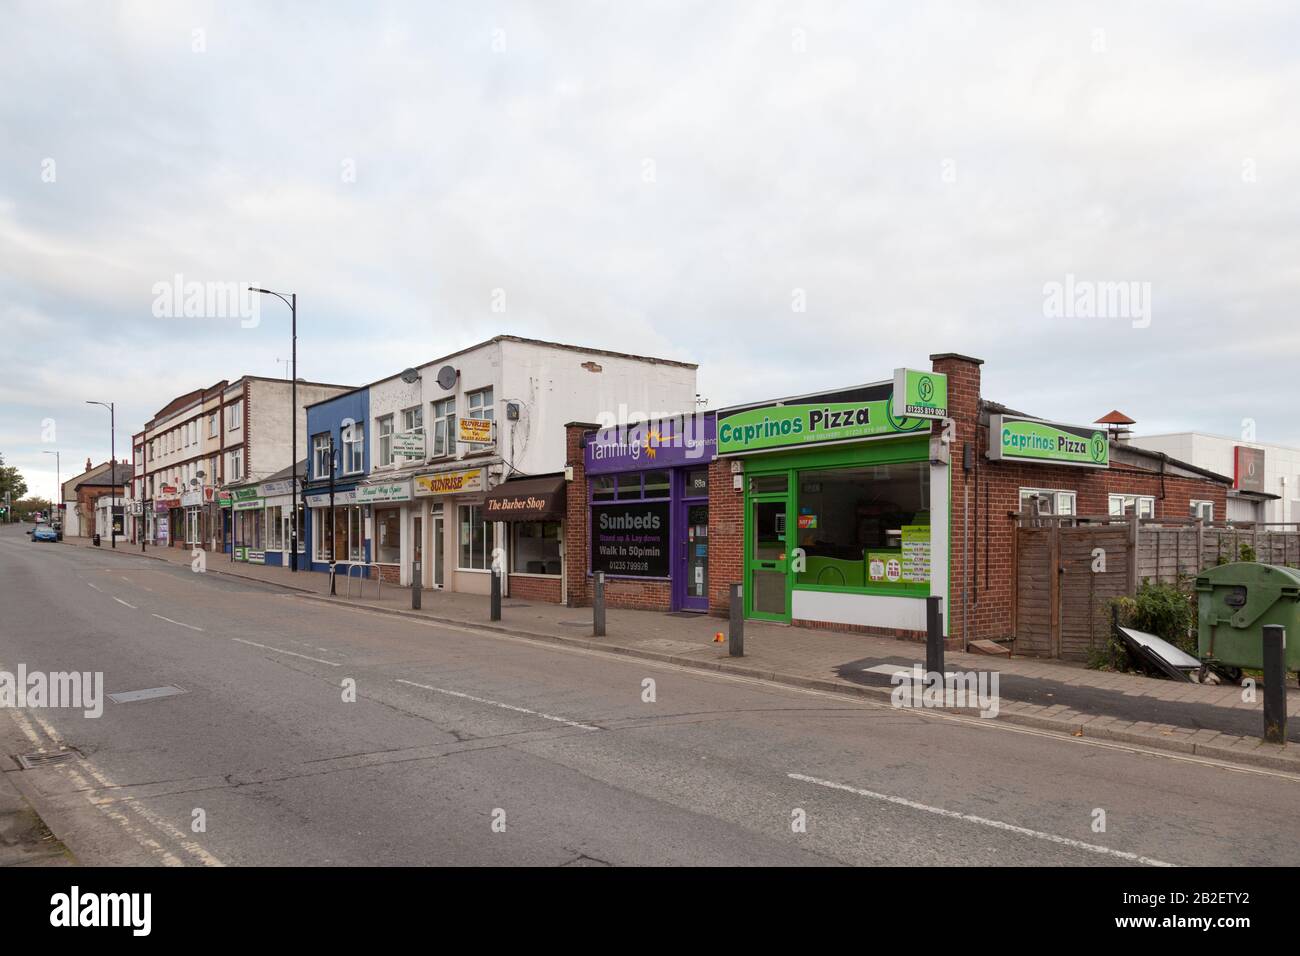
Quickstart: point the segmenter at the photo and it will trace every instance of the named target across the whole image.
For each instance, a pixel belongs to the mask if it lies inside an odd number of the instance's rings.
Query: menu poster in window
[[[922,583],[929,582],[931,575],[931,558],[930,525],[903,525],[902,530],[902,580],[906,582]]]
[[[665,578],[669,576],[669,502],[647,502],[596,506],[591,511],[591,554],[592,572],[602,571],[610,575]]]

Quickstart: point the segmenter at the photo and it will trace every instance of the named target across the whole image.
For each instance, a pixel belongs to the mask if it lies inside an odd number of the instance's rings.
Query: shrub
[[[1251,544],[1246,542],[1241,542],[1239,549],[1239,560],[1243,562],[1253,562],[1257,561],[1257,552]]]
[[[1115,609],[1119,624],[1156,635],[1195,656],[1197,652],[1196,627],[1197,618],[1195,596],[1188,579],[1181,577],[1176,584],[1158,583],[1144,580],[1135,597],[1113,598],[1109,605]],[[1113,636],[1108,636],[1107,641],[1090,649],[1088,666],[1095,669],[1118,670],[1132,670],[1134,665],[1124,644]]]

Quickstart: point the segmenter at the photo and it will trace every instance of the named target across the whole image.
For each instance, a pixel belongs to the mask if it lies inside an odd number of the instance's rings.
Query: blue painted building
[[[307,547],[311,570],[328,571],[332,559],[339,564],[368,564],[372,558],[364,506],[358,500],[357,488],[369,474],[371,465],[366,430],[370,412],[369,387],[362,387],[307,406],[308,478],[306,489],[308,510],[307,529]],[[331,461],[333,466],[333,512],[330,511]]]

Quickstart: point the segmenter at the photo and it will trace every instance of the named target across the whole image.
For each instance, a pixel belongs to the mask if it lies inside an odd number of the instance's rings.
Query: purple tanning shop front
[[[588,487],[588,572],[604,571],[607,578],[671,582],[672,610],[708,611],[708,471],[716,452],[716,419],[712,412],[602,429],[586,436],[583,455]]]

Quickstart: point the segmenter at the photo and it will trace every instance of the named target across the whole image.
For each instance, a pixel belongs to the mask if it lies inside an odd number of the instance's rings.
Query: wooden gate
[[[1078,524],[1079,518],[1042,517],[1023,520],[1016,530],[1016,653],[1027,655],[1085,661],[1092,646],[1099,646],[1108,638],[1110,598],[1134,593],[1133,522],[1112,523],[1104,517],[1096,524]]]

